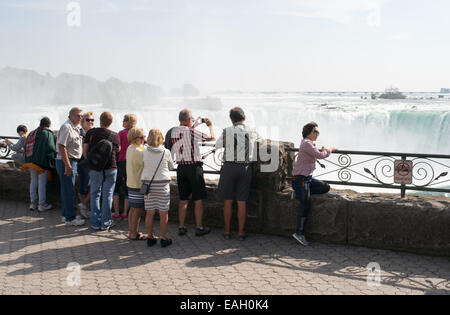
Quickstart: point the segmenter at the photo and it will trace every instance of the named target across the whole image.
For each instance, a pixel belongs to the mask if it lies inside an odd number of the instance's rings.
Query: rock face
[[[313,205],[307,224],[307,237],[312,241],[405,251],[423,254],[450,256],[450,198],[428,197],[409,195],[402,199],[399,195],[359,193],[348,190],[334,190],[324,195],[313,195],[312,200]],[[255,170],[250,199],[247,205],[248,213],[246,228],[248,232],[273,234],[290,237],[296,228],[299,200],[291,198],[292,194],[289,176],[293,166],[293,154],[286,152],[286,148],[294,145],[289,143],[269,143],[267,151],[275,152],[279,159],[279,166],[276,172],[264,173],[259,172],[263,166],[259,162],[254,168]],[[0,198],[4,199],[25,201],[29,201],[29,175],[1,164],[0,169]],[[204,224],[210,226],[223,229],[223,204],[218,195],[216,182],[207,182],[207,199],[204,203]],[[169,213],[171,222],[177,222],[179,197],[176,184],[174,180],[171,184],[171,208]],[[60,205],[60,196],[58,180],[56,175],[55,180],[48,184],[47,200],[56,206]],[[190,203],[187,218],[187,224],[194,224],[193,203]],[[236,211],[234,212],[232,229],[237,229]]]

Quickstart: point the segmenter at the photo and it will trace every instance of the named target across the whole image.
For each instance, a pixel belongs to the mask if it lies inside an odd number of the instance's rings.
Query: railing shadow
[[[177,226],[174,222],[169,228],[169,234],[175,241],[171,247],[162,250],[159,246],[148,248],[145,241],[128,241],[127,236],[127,222],[120,222],[116,228],[110,232],[95,232],[87,227],[67,227],[61,222],[59,213],[55,210],[31,216],[24,203],[2,201],[0,220],[0,255],[6,255],[13,258],[2,259],[0,267],[20,266],[14,271],[9,271],[8,276],[24,275],[65,269],[70,262],[76,262],[82,266],[82,271],[115,270],[127,269],[166,259],[185,260],[185,266],[189,268],[199,268],[222,267],[245,264],[263,265],[277,270],[282,269],[300,273],[306,272],[348,280],[365,282],[368,274],[366,267],[369,262],[375,261],[381,264],[383,275],[381,284],[412,290],[420,290],[430,293],[450,293],[450,265],[448,259],[347,246],[314,244],[306,248],[300,247],[294,240],[274,236],[252,235],[243,243],[234,238],[228,241],[223,239],[220,231],[215,231],[206,237],[200,238],[193,236],[193,229],[184,237],[176,236]],[[414,279],[441,279],[438,283],[414,280]],[[155,225],[155,232],[158,236],[158,229]],[[141,231],[146,230],[141,223]],[[36,245],[40,245],[41,249],[35,249]]]

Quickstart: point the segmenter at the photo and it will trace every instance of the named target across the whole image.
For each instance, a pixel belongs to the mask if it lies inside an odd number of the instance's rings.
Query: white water
[[[438,99],[438,93],[408,93],[408,98],[404,100],[381,100],[361,99],[361,96],[368,97],[368,93],[226,93],[214,95],[209,99],[202,97],[194,98],[166,97],[146,107],[137,109],[123,108],[106,108],[100,105],[84,105],[76,104],[56,106],[55,105],[23,108],[0,108],[1,122],[0,135],[14,136],[17,125],[26,124],[30,130],[36,127],[43,116],[49,116],[53,123],[53,129],[57,129],[65,121],[69,109],[75,105],[82,107],[85,111],[94,111],[97,125],[100,112],[110,111],[114,114],[113,130],[120,130],[123,115],[130,112],[138,114],[138,127],[143,127],[146,133],[151,128],[161,129],[163,133],[171,127],[178,124],[178,112],[185,107],[191,108],[194,116],[208,117],[212,119],[218,137],[222,129],[230,125],[228,114],[230,108],[240,106],[245,110],[248,124],[255,127],[264,138],[294,142],[297,147],[301,139],[302,126],[311,121],[317,122],[321,133],[317,142],[318,146],[335,147],[342,150],[349,150],[444,154],[450,155],[450,94],[445,95],[445,99]],[[206,132],[205,126],[200,126],[202,130]]]

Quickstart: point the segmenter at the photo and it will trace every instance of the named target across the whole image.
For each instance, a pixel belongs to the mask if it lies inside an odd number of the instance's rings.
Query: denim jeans
[[[46,204],[46,191],[47,177],[48,171],[43,172],[45,173],[38,174],[34,169],[30,168],[29,170],[30,174],[30,197],[31,203],[38,203],[42,206]]]
[[[311,207],[311,194],[321,194],[326,193],[330,190],[330,186],[326,183],[316,179],[311,176],[295,176],[295,177],[292,183],[292,186],[297,196],[300,201],[300,207],[298,215],[297,234],[304,235],[305,232],[306,220],[309,214]]]
[[[89,191],[89,183],[90,179],[89,174],[90,170],[88,164],[84,162],[83,164],[79,163],[78,168],[79,186],[79,194],[84,197],[88,195]]]
[[[117,173],[117,169],[108,169],[110,170],[98,171],[91,170],[89,174],[91,183],[90,190],[91,196],[90,196],[91,218],[90,216],[91,225],[95,228],[105,228],[111,225],[111,212],[115,185]],[[100,196],[102,200],[100,208]]]
[[[69,159],[69,161],[73,170],[71,176],[64,176],[65,169],[65,165],[62,161],[57,159],[55,165],[59,176],[61,188],[62,217],[65,217],[67,222],[73,221],[76,217],[76,214],[74,206],[75,200],[75,181],[77,172],[77,168],[78,162],[74,159]]]

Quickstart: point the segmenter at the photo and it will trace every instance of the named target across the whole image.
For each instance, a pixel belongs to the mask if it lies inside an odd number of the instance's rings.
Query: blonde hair
[[[92,112],[87,112],[83,114],[83,119],[84,119],[89,116],[94,116],[94,113]]]
[[[137,116],[133,114],[128,114],[124,115],[124,120],[129,122],[130,128],[130,129],[135,127],[137,123]]]
[[[129,142],[129,143],[134,144],[137,139],[142,136],[144,136],[144,130],[141,128],[132,128],[128,131],[128,135],[127,138]]]
[[[153,147],[157,147],[161,146],[164,142],[164,137],[159,129],[151,129],[148,135],[147,141],[148,145]]]

